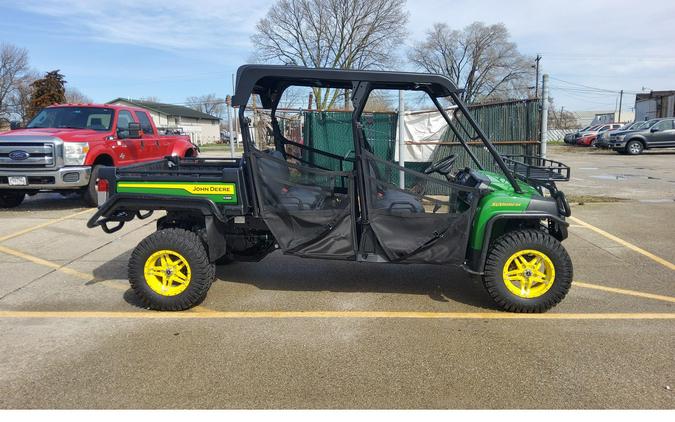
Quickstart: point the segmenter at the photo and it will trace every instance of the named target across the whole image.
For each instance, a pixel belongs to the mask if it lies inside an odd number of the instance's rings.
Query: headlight
[[[626,135],[620,135],[616,137],[616,141],[620,142],[624,140],[625,136]]]
[[[83,165],[87,154],[89,150],[89,145],[85,142],[64,142],[64,165]]]

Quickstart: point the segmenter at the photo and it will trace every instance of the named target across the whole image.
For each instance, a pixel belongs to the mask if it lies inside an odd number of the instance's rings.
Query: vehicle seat
[[[276,160],[261,159],[260,164],[261,174],[266,191],[266,195],[268,195],[272,202],[282,206],[283,208],[299,210],[314,209],[319,206],[324,196],[321,187],[302,185],[303,186],[290,185],[290,172],[282,153],[275,150],[268,154]]]
[[[92,118],[90,122],[90,128],[96,130],[102,130],[106,129],[103,124],[101,118]]]
[[[423,213],[424,209],[419,199],[414,195],[391,188],[381,181],[383,180],[375,162],[368,160],[368,166],[371,178],[370,181],[371,195],[375,195],[375,200],[371,207],[379,209],[385,209],[399,213]],[[365,145],[367,151],[374,155],[372,148],[366,140]]]

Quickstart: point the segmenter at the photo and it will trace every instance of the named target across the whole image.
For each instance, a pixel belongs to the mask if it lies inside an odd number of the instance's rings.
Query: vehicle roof
[[[347,70],[327,68],[311,68],[296,66],[270,65],[261,65],[254,64],[239,66],[237,73],[236,88],[233,100],[233,106],[246,106],[251,94],[259,94],[264,107],[269,107],[272,102],[272,93],[289,85],[346,89],[353,89],[353,81],[369,82],[373,85],[373,89],[391,89],[414,90],[429,89],[437,98],[461,92],[452,81],[442,75],[423,73],[352,70]]]
[[[49,108],[66,107],[75,107],[98,108],[105,108],[115,110],[124,110],[147,111],[140,107],[121,105],[104,104],[90,103],[64,103],[62,104],[53,104],[47,107]]]

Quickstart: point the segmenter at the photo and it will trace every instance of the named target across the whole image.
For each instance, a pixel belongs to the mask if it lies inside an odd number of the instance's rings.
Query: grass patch
[[[585,195],[572,195],[574,194],[566,196],[569,203],[577,204],[582,205],[590,203],[613,203],[627,201],[629,199],[607,196]]]
[[[230,146],[229,144],[217,143],[210,143],[208,144],[204,144],[199,147],[201,152],[202,151],[218,151],[229,152],[230,150]],[[236,147],[235,145],[235,151],[243,151],[243,147],[242,146]]]

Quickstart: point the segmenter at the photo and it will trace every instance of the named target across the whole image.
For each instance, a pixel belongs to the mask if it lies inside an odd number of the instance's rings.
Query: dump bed
[[[99,180],[104,180],[104,192],[100,193],[99,210],[90,221],[90,226],[102,225],[110,221],[128,221],[134,218],[146,216],[148,211],[163,210],[169,211],[196,210],[206,215],[212,215],[221,220],[233,215],[244,215],[250,210],[245,173],[242,160],[237,158],[190,158],[166,157],[166,159],[117,168],[107,167],[100,170]]]

